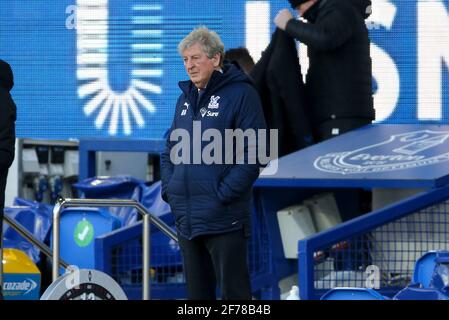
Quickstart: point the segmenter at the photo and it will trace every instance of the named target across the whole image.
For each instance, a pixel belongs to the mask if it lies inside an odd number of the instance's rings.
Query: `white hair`
[[[178,51],[181,56],[184,51],[193,45],[199,43],[202,47],[207,56],[211,59],[218,53],[220,53],[220,66],[222,65],[224,58],[224,52],[225,50],[224,45],[221,39],[217,33],[208,29],[207,27],[200,27],[195,29],[191,32],[179,43],[178,47]]]

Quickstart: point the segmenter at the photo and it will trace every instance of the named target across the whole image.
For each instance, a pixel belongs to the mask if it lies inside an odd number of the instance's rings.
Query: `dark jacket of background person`
[[[217,234],[249,227],[251,191],[253,185],[259,174],[260,164],[205,164],[202,160],[201,164],[178,164],[174,165],[170,158],[170,151],[177,142],[173,142],[168,138],[166,149],[161,155],[162,194],[164,199],[169,203],[175,216],[175,223],[178,233],[185,238],[190,239],[203,234]],[[224,145],[225,129],[255,129],[266,129],[260,99],[257,92],[246,74],[234,64],[224,66],[223,73],[215,70],[197,106],[198,90],[191,81],[183,81],[179,83],[182,93],[178,99],[173,122],[168,137],[174,129],[186,129],[190,134],[190,160],[193,156],[193,145],[201,145],[201,150],[210,143],[193,140],[193,121],[201,121],[202,132],[208,129],[216,129],[220,131]],[[211,96],[220,97],[217,101],[219,105],[210,107]],[[207,116],[208,111],[219,112],[218,116]]]
[[[306,147],[312,144],[312,138],[311,125],[308,114],[306,94],[303,81],[295,43],[294,39],[280,29],[276,29],[269,45],[256,65],[250,74],[261,97],[267,125],[270,129],[278,129],[279,139],[279,157]]]
[[[371,120],[375,118],[372,93],[372,64],[370,56],[370,41],[364,19],[368,16],[366,7],[370,4],[370,0],[320,0],[305,13],[304,17],[309,23],[304,22],[293,19],[287,23],[286,32],[308,46],[310,65],[306,81],[306,86],[311,105],[311,114],[313,123],[318,125],[330,119],[355,118]]]
[[[14,84],[13,79],[13,75],[10,65],[0,59],[0,231],[2,230],[3,212],[5,197],[5,190],[8,170],[14,160],[15,150],[15,130],[16,110],[16,106],[9,92],[13,87]]]

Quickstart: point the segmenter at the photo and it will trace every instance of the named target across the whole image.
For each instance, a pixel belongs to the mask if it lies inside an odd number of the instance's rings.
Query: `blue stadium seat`
[[[412,285],[411,285],[398,292],[393,298],[393,300],[449,300],[449,297],[439,290],[434,288],[424,288]]]
[[[449,251],[438,251],[435,261],[436,263],[430,284],[430,287],[437,289],[443,292],[444,294],[449,295]]]
[[[120,227],[120,220],[116,217],[112,216],[107,210],[95,208],[68,208],[61,211],[60,226],[60,257],[71,265],[75,265],[80,268],[95,268],[95,238],[103,234],[108,233]],[[51,246],[53,246],[53,239],[51,236]]]
[[[388,299],[372,289],[366,288],[335,288],[330,290],[322,296],[320,300],[388,300]]]
[[[433,273],[435,269],[436,263],[437,251],[430,251],[426,253],[416,261],[412,281],[413,284],[420,284],[424,288],[429,288],[432,278]]]

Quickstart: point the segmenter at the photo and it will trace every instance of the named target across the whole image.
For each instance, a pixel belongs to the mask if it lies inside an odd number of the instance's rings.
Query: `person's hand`
[[[287,23],[292,19],[293,19],[293,16],[289,9],[283,9],[279,11],[274,20],[274,22],[278,28],[285,31]]]

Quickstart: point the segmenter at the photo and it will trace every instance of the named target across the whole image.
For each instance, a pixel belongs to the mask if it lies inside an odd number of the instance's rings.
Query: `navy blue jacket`
[[[178,99],[173,122],[168,136],[165,150],[161,155],[162,196],[170,205],[175,217],[178,234],[188,239],[205,234],[216,234],[240,229],[249,225],[251,193],[251,189],[260,172],[260,163],[251,164],[247,161],[243,164],[224,164],[223,160],[221,164],[207,164],[202,161],[198,164],[194,164],[194,149],[200,147],[202,151],[212,141],[204,141],[199,137],[193,137],[194,120],[197,126],[201,123],[201,134],[208,129],[216,129],[222,134],[224,146],[225,129],[265,129],[266,125],[259,96],[248,77],[236,65],[225,65],[222,73],[215,70],[205,90],[197,104],[198,94],[197,89],[191,81],[184,81],[179,83],[182,93]],[[170,141],[170,134],[176,129],[185,129],[191,136],[188,146],[190,163],[173,164],[170,158],[170,152],[174,146],[178,147],[182,140]],[[248,153],[248,145],[245,144],[244,154]]]

